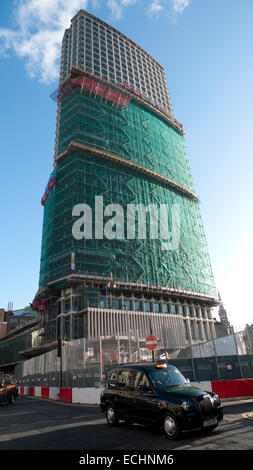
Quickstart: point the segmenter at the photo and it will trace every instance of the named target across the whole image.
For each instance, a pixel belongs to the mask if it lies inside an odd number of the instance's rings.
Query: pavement
[[[253,396],[249,396],[245,397],[237,397],[227,398],[221,399],[221,402],[223,406],[224,406],[232,404],[239,404],[247,402],[253,402]]]

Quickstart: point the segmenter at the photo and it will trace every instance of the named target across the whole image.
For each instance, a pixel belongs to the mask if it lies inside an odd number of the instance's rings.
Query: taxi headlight
[[[211,404],[212,402],[213,406],[219,406],[220,404],[220,399],[218,395],[216,394],[211,396],[210,395]]]
[[[185,411],[189,411],[190,407],[191,407],[191,403],[188,401],[186,400],[182,402],[181,405],[182,409]]]
[[[221,401],[220,403],[220,399],[219,395],[215,394],[214,396],[214,400],[217,406],[220,405]]]

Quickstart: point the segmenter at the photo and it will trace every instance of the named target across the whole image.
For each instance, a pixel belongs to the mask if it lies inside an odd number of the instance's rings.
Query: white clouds
[[[177,13],[182,14],[185,8],[190,5],[190,0],[172,0],[172,7],[174,12]]]
[[[163,9],[162,1],[160,0],[152,0],[149,5],[149,8],[148,11],[150,15],[160,13]]]
[[[178,15],[182,14],[186,7],[190,5],[190,0],[152,0],[149,2],[148,9],[148,13],[151,17],[153,15],[157,16],[161,13],[166,13],[172,11],[173,15]]]
[[[57,79],[59,75],[58,63],[60,55],[61,43],[64,31],[70,24],[70,20],[79,9],[86,8],[88,0],[20,0],[15,2],[13,14],[16,26],[16,30],[12,30],[4,28],[0,28],[0,53],[5,55],[8,50],[12,49],[17,56],[24,59],[29,75],[38,78],[41,82],[49,83]]]
[[[24,60],[27,69],[30,76],[37,79],[42,82],[49,83],[58,79],[59,75],[59,61],[63,34],[65,29],[70,26],[70,20],[79,9],[86,9],[88,5],[98,10],[103,4],[109,10],[113,20],[120,20],[127,9],[139,3],[146,6],[146,13],[150,16],[158,16],[167,10],[171,10],[176,14],[182,14],[184,10],[189,4],[191,0],[142,0],[119,0],[107,0],[104,3],[99,0],[14,0],[13,5],[13,21],[15,24],[15,29],[0,28],[0,52],[1,56],[6,56],[9,51],[13,51],[16,55]]]
[[[131,6],[137,3],[139,1],[137,0],[107,0],[107,5],[111,13],[112,17],[114,20],[118,20],[122,18],[123,14],[124,11],[126,7]]]

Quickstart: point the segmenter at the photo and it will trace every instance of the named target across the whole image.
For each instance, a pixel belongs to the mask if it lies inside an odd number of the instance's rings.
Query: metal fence
[[[83,338],[72,341],[61,341],[60,347],[45,354],[30,359],[17,366],[15,372],[20,385],[38,386],[75,387],[98,387],[102,385],[109,370],[119,364],[146,362],[165,360],[179,368],[184,375],[192,381],[239,379],[253,377],[253,355],[247,354],[243,338],[243,333],[239,332],[207,342],[191,342],[188,348],[171,350],[165,346],[162,338],[158,338],[158,345],[153,352],[148,349],[145,342],[138,337],[138,332],[129,331],[128,335],[118,333],[116,336],[100,337],[92,340]]]

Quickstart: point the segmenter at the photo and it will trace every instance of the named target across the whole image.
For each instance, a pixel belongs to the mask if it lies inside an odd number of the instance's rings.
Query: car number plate
[[[205,419],[203,424],[204,426],[205,427],[206,427],[217,424],[217,419],[218,418],[214,417],[206,420]]]

